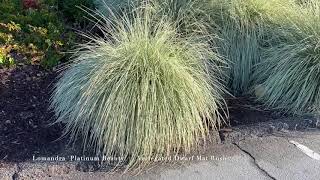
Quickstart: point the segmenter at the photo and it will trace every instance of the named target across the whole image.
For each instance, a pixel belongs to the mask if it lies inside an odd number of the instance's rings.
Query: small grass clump
[[[320,3],[315,0],[310,0],[303,3],[292,3],[287,6],[286,16],[281,19],[271,19],[277,26],[272,27],[275,37],[271,42],[270,46],[263,49],[263,62],[257,65],[256,82],[260,91],[258,99],[267,106],[273,108],[280,109],[288,113],[298,114],[309,113],[318,113],[320,105],[320,45]],[[276,15],[279,17],[282,12],[278,11]]]
[[[185,153],[189,152],[209,134],[209,127],[218,128],[223,121],[223,115],[219,110],[224,104],[222,97],[224,89],[218,77],[220,73],[217,63],[224,63],[212,50],[209,44],[196,33],[183,36],[177,32],[177,25],[165,16],[160,19],[158,13],[155,21],[152,8],[141,7],[127,15],[108,17],[101,16],[98,20],[105,22],[98,25],[106,36],[102,38],[89,36],[90,40],[87,44],[82,44],[74,55],[73,63],[62,75],[56,85],[52,98],[52,105],[58,118],[57,122],[62,122],[66,124],[65,134],[70,134],[74,141],[81,133],[84,143],[84,149],[92,149],[95,153],[110,156],[121,157],[127,160],[127,168],[139,167],[146,164],[155,157],[181,152]],[[145,159],[140,161],[139,157]]]

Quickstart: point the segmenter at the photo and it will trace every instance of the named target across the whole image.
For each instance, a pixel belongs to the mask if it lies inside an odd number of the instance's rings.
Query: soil
[[[49,123],[53,122],[54,114],[48,110],[49,98],[52,83],[55,80],[56,74],[45,70],[38,66],[34,66],[22,65],[15,68],[7,69],[0,69],[0,160],[9,161],[23,161],[32,159],[32,155],[41,154],[54,154],[61,150],[62,146],[62,141],[54,141],[61,136],[62,127],[60,125],[48,126]]]
[[[242,97],[232,98],[230,98],[227,100],[229,112],[229,116],[230,124],[231,127],[245,125],[253,124],[259,122],[265,122],[270,121],[275,119],[279,119],[287,116],[289,115],[281,114],[276,111],[269,110],[265,108],[260,104],[256,102],[255,102],[254,98],[246,96]]]

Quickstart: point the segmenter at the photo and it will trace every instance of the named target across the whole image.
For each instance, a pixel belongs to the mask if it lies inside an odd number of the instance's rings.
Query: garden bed
[[[319,41],[320,26],[314,26],[314,22],[318,22],[320,18],[318,11],[320,4],[314,1],[302,3],[290,2],[287,6],[282,1],[270,3],[256,0],[249,1],[237,0],[221,3],[198,2],[194,4],[185,2],[181,4],[176,1],[167,4],[159,2],[136,4],[138,8],[121,6],[124,12],[112,16],[101,9],[105,16],[87,10],[92,13],[93,24],[83,19],[82,12],[73,11],[81,2],[68,4],[57,1],[4,1],[4,13],[0,20],[0,161],[13,162],[35,161],[35,157],[40,157],[101,154],[108,156],[124,158],[115,167],[127,167],[127,170],[146,165],[155,157],[167,154],[184,152],[188,153],[195,147],[203,147],[203,139],[213,133],[221,143],[227,139],[241,138],[243,134],[252,134],[251,130],[246,130],[242,133],[239,127],[243,129],[254,124],[259,131],[270,133],[277,131],[299,130],[319,127],[320,121],[315,118],[319,112]],[[57,80],[59,73],[55,69],[67,61],[70,68]],[[75,35],[74,28],[89,34],[82,37]],[[26,6],[26,2],[35,2],[34,6]],[[61,137],[64,131],[69,137]],[[94,5],[89,1],[85,1],[89,6]],[[71,59],[68,53],[73,49]],[[71,147],[69,142],[73,142],[75,146]],[[214,23],[209,19],[218,19]],[[74,49],[76,43],[80,49]],[[216,14],[222,7],[221,14]],[[146,163],[140,160],[145,157]]]

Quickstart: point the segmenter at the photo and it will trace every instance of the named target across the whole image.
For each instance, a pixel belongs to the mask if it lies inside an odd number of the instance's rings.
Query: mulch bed
[[[11,69],[0,69],[0,160],[9,161],[22,161],[32,159],[32,155],[43,154],[49,155],[51,154],[55,154],[61,150],[62,146],[61,141],[54,141],[61,136],[62,129],[61,125],[48,126],[48,124],[54,121],[54,114],[48,110],[49,100],[52,83],[54,82],[56,75],[55,73],[47,71],[38,66],[21,65]]]

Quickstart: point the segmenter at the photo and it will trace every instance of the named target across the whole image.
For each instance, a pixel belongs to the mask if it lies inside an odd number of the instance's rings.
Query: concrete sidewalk
[[[320,154],[320,129],[306,130],[303,132],[283,130],[271,132],[264,131],[263,128],[253,129],[257,126],[247,127],[245,128],[235,128],[232,132],[228,132],[225,141],[217,145],[210,145],[202,154],[192,154],[186,158],[190,158],[186,160],[181,157],[176,158],[175,164],[160,165],[142,173],[137,176],[123,175],[116,173],[112,174],[108,174],[104,172],[84,172],[78,171],[77,165],[70,163],[59,164],[53,163],[42,164],[36,163],[28,163],[8,164],[4,163],[0,164],[0,180],[9,180],[16,179],[20,180],[39,179],[75,179],[79,180],[122,179],[164,179],[162,180],[173,179],[192,180],[199,179],[234,180],[253,179],[257,180],[261,179],[296,180],[320,180],[320,160],[313,159],[303,152],[295,145],[289,142],[292,141],[299,143]],[[231,137],[238,136],[240,132],[242,138],[229,138]]]

